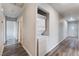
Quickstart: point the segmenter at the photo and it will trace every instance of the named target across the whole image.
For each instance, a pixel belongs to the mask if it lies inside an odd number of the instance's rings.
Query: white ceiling
[[[1,8],[0,12],[3,12],[4,15],[9,17],[16,18],[20,15],[22,11],[22,6],[21,8],[22,4],[16,3],[18,4],[8,3],[2,3],[1,5],[0,3],[1,7],[0,10]]]
[[[79,3],[50,3],[51,6],[60,14],[65,17],[74,17],[79,19]]]

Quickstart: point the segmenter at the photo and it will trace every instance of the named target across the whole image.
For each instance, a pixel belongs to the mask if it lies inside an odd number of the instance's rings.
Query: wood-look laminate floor
[[[68,38],[63,41],[56,47],[45,56],[79,56],[79,39],[71,37]]]
[[[22,44],[12,44],[14,45],[9,45],[4,47],[3,53],[2,56],[28,56],[28,54],[21,45]]]

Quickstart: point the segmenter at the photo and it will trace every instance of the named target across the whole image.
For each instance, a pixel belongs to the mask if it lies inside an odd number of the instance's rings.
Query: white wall
[[[1,17],[0,20],[0,54],[1,56],[3,51],[5,40],[5,18],[0,16]]]
[[[5,18],[2,11],[0,10],[0,54],[1,56],[3,51],[5,40]],[[0,9],[2,8],[0,3]]]
[[[67,35],[68,24],[66,20],[63,18],[64,19],[60,19],[59,24],[59,40],[61,41],[65,39],[66,39]]]
[[[23,20],[24,22],[23,18],[23,14],[17,19],[18,25],[18,42],[23,43],[24,36],[23,35],[24,31],[23,33],[24,29],[23,22],[24,24]]]
[[[24,36],[23,43],[22,44],[25,49],[26,51],[27,49],[27,52],[31,55],[37,55],[37,48],[36,44],[37,46],[36,35],[35,37],[36,33],[36,15],[37,9],[36,11],[37,7],[36,4],[28,3],[30,4],[25,4],[24,15],[23,14],[24,25],[23,23],[24,27]]]
[[[79,38],[79,21],[78,23],[78,40]]]
[[[68,25],[67,21],[63,18],[64,19],[60,19],[59,24],[59,37],[61,41],[64,40],[67,36],[67,32],[68,34],[67,29],[68,31]]]
[[[64,38],[62,39],[66,39],[68,35],[67,31],[68,32],[67,28],[68,30],[68,23],[65,19],[64,21],[64,27],[63,25],[64,29],[63,28],[64,32]]]
[[[58,44],[59,41],[59,34],[58,34],[58,31],[59,29],[58,29],[58,26],[59,26],[59,16],[58,16],[58,13],[50,5],[47,4],[38,4],[38,6],[39,8],[43,9],[49,13],[49,35],[47,41],[45,41],[43,40],[44,43],[40,45],[44,45],[45,42],[47,42],[47,44],[44,46],[44,48],[42,47],[42,49],[45,49],[45,51],[44,52],[42,51],[44,54],[50,51],[52,49]],[[46,50],[46,48],[48,49]],[[45,47],[47,47],[45,48]],[[46,40],[46,39],[45,39]],[[41,49],[41,48],[40,48]]]

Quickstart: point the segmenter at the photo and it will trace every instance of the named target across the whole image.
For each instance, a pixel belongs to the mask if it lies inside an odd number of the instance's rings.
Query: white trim
[[[50,49],[45,53],[47,54],[48,53],[58,45],[64,40],[66,39],[64,39],[62,40],[55,45]]]
[[[21,43],[22,46],[26,51],[29,55],[29,56],[33,56],[32,55],[26,47],[22,44]]]

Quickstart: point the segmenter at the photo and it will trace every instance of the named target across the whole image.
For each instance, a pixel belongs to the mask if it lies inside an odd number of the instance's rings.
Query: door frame
[[[6,16],[7,17],[6,15],[5,17],[5,38],[4,45],[8,44],[7,43],[7,21],[10,21],[8,20],[7,20]],[[19,28],[18,21],[16,21],[17,23],[17,43],[19,43],[18,40],[19,40],[18,38],[18,34],[19,30],[18,32]],[[16,17],[16,19],[17,19],[17,18]]]

